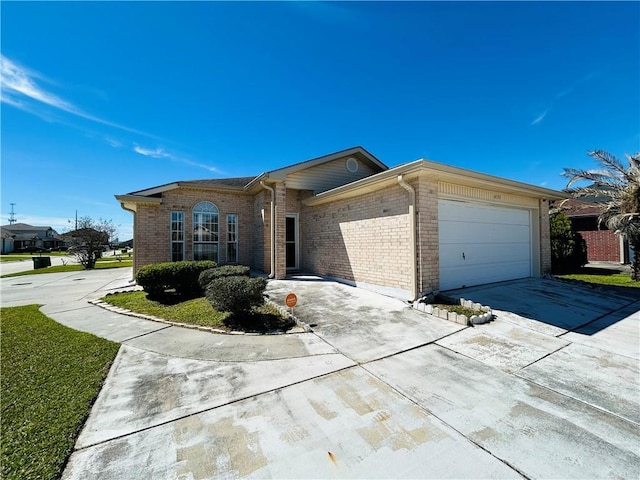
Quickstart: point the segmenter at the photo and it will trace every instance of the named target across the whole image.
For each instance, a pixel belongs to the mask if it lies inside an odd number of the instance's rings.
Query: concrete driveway
[[[410,310],[402,302],[322,279],[306,277],[301,279],[269,282],[268,291],[274,301],[282,302],[286,293],[295,292],[300,300],[294,314],[313,326],[313,333],[273,336],[213,335],[119,315],[86,304],[87,298],[103,295],[106,289],[75,293],[73,301],[48,304],[42,310],[59,322],[124,343],[64,471],[64,478],[412,478],[639,478],[640,474],[640,391],[637,347],[640,324],[640,299],[631,292],[613,294],[551,280],[532,279],[465,290],[462,295],[498,308],[496,321],[470,329]],[[12,296],[26,298],[25,286],[8,287],[2,280],[3,303]],[[46,284],[37,289],[39,296],[46,296]],[[104,282],[112,290],[117,281]],[[525,313],[522,302],[532,307]]]

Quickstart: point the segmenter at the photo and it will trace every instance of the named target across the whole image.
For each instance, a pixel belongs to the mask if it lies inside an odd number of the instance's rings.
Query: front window
[[[238,263],[238,214],[228,214],[227,217],[227,262],[232,263]]]
[[[218,261],[218,209],[212,202],[200,202],[193,208],[193,234],[194,260],[211,260]]]
[[[180,261],[184,260],[184,212],[180,211],[171,211],[171,261]]]

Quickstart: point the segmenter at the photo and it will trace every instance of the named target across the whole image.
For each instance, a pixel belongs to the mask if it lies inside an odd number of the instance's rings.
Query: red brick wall
[[[605,230],[601,230],[597,231],[579,231],[587,245],[587,256],[589,261],[605,261],[620,262],[620,241],[618,236],[611,231]]]

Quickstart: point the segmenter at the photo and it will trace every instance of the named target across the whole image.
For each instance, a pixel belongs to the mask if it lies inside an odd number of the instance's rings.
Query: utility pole
[[[16,223],[15,213],[14,209],[15,203],[10,203],[11,207],[10,215],[8,220],[10,225]]]
[[[77,209],[75,212],[75,229],[77,232],[78,228],[78,222]]]

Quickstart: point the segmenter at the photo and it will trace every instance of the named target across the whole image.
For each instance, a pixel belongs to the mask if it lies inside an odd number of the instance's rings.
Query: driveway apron
[[[639,300],[635,292],[597,290],[552,280],[530,279],[467,289],[456,294],[494,307],[494,321],[469,328],[409,309],[406,303],[316,277],[269,281],[267,294],[280,305],[291,291],[299,297],[293,314],[311,326],[312,332],[279,336],[216,335],[108,312],[85,302],[128,285],[127,279],[88,273],[45,280],[27,276],[2,283],[3,304],[43,303],[43,311],[60,323],[123,343],[64,472],[64,479],[200,478],[640,478],[640,395],[638,359]]]

